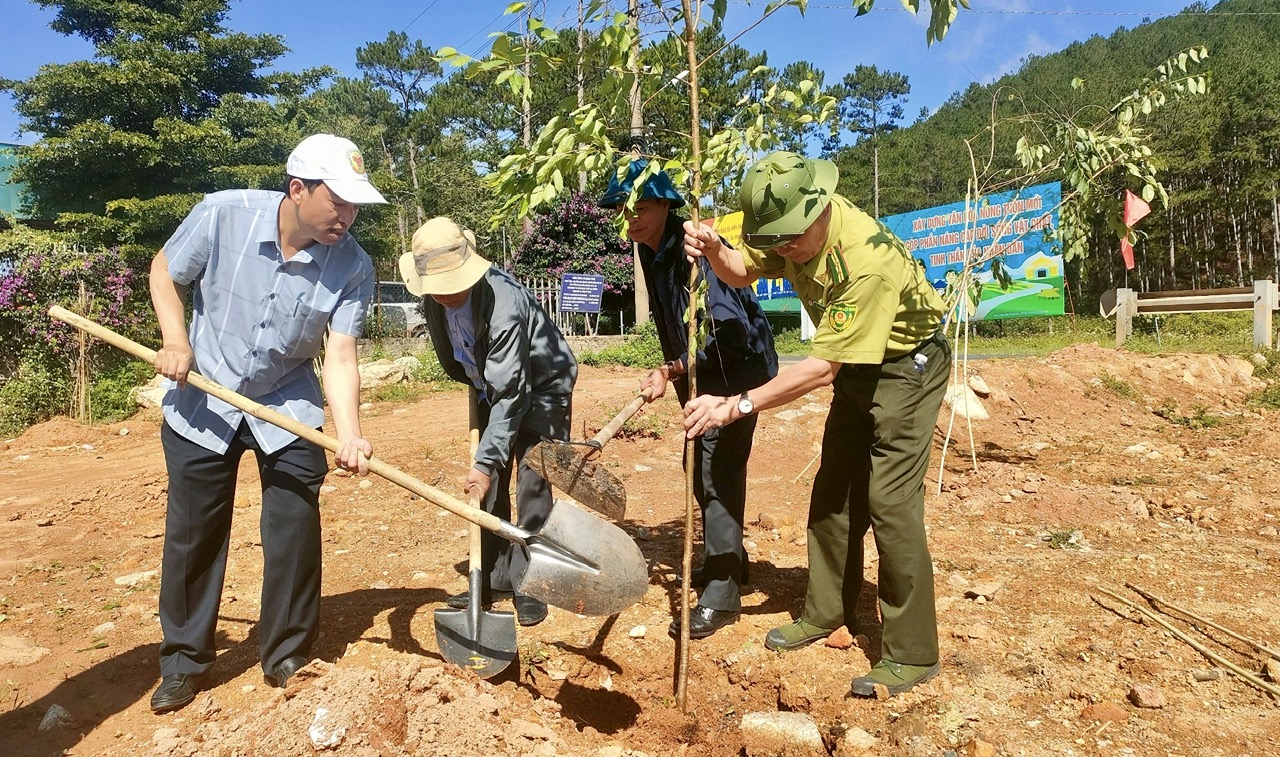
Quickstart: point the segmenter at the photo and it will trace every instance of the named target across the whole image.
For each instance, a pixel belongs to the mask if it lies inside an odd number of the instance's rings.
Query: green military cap
[[[838,169],[831,161],[809,159],[791,151],[778,151],[765,156],[748,170],[740,192],[740,207],[743,213],[743,242],[756,249],[766,249],[783,244],[800,235],[817,219],[829,203],[838,182]]]

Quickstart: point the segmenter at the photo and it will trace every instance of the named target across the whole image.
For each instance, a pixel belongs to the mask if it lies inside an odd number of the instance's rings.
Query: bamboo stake
[[[1206,618],[1200,616],[1179,606],[1162,599],[1126,581],[1125,586],[1154,604],[1161,604],[1182,614],[1197,622],[1213,628],[1268,655],[1273,659],[1280,660],[1280,653],[1231,630]]]
[[[1203,655],[1234,673],[1251,685],[1264,691],[1280,700],[1280,689],[1265,682],[1241,668],[1229,660],[1207,648],[1161,618],[1153,612],[1141,607],[1110,591],[1099,586],[1097,590],[1118,601],[1124,605],[1163,627],[1173,635],[1191,646]],[[1095,597],[1090,597],[1101,606],[1107,607]]]
[[[691,590],[694,492],[694,474],[696,467],[697,439],[686,439],[684,456],[686,481],[685,526],[683,547],[680,613],[680,633],[675,698],[681,712],[688,713],[686,696],[689,656],[689,595]],[[695,224],[699,223],[699,205],[701,198],[701,164],[699,92],[696,39],[697,20],[690,0],[682,0],[685,28],[686,57],[689,74],[692,176],[693,182],[693,200],[690,204],[690,220]],[[697,315],[698,308],[697,287],[699,266],[691,262],[688,285],[687,336],[688,363],[687,367],[688,395],[691,399],[697,397],[696,371],[698,338]]]

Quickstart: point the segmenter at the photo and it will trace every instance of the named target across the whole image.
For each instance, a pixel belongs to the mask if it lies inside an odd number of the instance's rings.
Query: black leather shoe
[[[547,604],[535,598],[525,595],[516,595],[513,602],[518,622],[522,626],[529,627],[539,624],[547,617],[548,611]]]
[[[690,639],[698,639],[708,637],[724,626],[729,625],[737,621],[740,616],[740,611],[722,611],[698,605],[690,611],[690,622],[689,635]],[[667,630],[672,637],[678,637],[680,633],[679,619],[675,618]]]
[[[513,598],[515,592],[503,590],[484,590],[482,593],[482,604],[488,605],[494,602]],[[456,609],[467,609],[469,605],[470,595],[468,591],[449,596],[446,601],[446,606]]]
[[[270,685],[277,688],[285,688],[289,679],[300,669],[309,663],[309,659],[301,654],[287,658],[277,666],[273,673],[264,673],[264,680]]]
[[[691,588],[700,589],[707,587],[708,580],[703,567],[693,568],[691,575]],[[743,563],[742,571],[739,583],[740,588],[749,585],[749,563]]]
[[[180,673],[163,677],[161,682],[151,697],[150,705],[152,712],[158,714],[180,709],[193,701],[206,675]]]

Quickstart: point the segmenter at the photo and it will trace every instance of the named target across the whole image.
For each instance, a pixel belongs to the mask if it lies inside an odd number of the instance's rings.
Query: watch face
[[[747,415],[752,414],[754,407],[752,400],[746,396],[738,400],[737,405],[738,409],[742,414]]]

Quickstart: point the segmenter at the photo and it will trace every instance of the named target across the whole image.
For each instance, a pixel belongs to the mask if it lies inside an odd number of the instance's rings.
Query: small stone
[[[638,472],[647,472],[652,471],[652,467],[640,464],[636,464],[634,469]]]
[[[846,731],[840,741],[841,749],[866,750],[874,748],[878,744],[878,739],[860,727],[853,726]]]
[[[367,411],[373,409],[373,403],[367,402],[360,404],[358,409],[361,411]]]
[[[383,580],[379,580],[370,584],[370,588],[376,590],[386,590],[390,588],[389,582]]]
[[[509,729],[514,735],[519,736],[533,740],[549,741],[555,738],[555,733],[550,729],[540,724],[520,719],[513,719],[510,723]]]
[[[776,414],[775,417],[779,420],[790,422],[800,417],[802,413],[796,410],[786,410]]]
[[[889,699],[891,695],[887,686],[883,684],[877,683],[873,685],[874,698],[879,701],[884,701]]]
[[[981,624],[975,624],[958,630],[953,633],[957,638],[979,640],[993,639],[994,633],[988,626]]]
[[[825,646],[836,649],[848,649],[852,647],[854,643],[854,639],[846,626],[841,626],[828,636],[825,642]]]
[[[454,537],[458,539],[467,538],[469,535],[469,529],[462,529],[454,532]]]
[[[1022,486],[1022,491],[1028,494],[1033,494],[1038,493],[1039,489],[1038,484],[1035,482],[1028,481]]]
[[[54,521],[52,517],[45,517],[36,521],[36,525],[39,527],[48,527],[53,525]]]
[[[742,737],[749,757],[760,757],[780,755],[796,756],[805,755],[827,755],[817,723],[808,715],[795,712],[751,712],[744,716],[741,725]]]
[[[1007,504],[1013,502],[1013,497],[1008,494],[1004,494],[1001,498],[1001,502]]]
[[[596,757],[623,757],[624,753],[624,747],[616,743],[612,743],[600,748],[597,752]]]
[[[1157,685],[1140,683],[1132,686],[1128,694],[1129,699],[1136,707],[1155,709],[1166,707],[1167,702],[1164,693]]]
[[[364,479],[359,482],[359,488],[364,489],[369,489],[374,485],[372,481],[368,479]]]
[[[990,396],[991,390],[983,379],[977,375],[971,375],[968,380],[968,386],[978,397],[984,399]]]
[[[121,576],[114,579],[115,585],[134,587],[140,584],[153,579],[158,575],[159,570],[149,570]]]
[[[1037,452],[1040,452],[1051,447],[1052,445],[1048,443],[1044,442],[1037,442],[1032,445],[1032,449]]]
[[[346,734],[346,726],[339,723],[326,707],[320,706],[316,710],[308,730],[308,734],[313,748],[317,751],[335,748],[341,744]]]
[[[1280,682],[1280,661],[1273,659],[1268,659],[1264,664],[1262,672],[1264,677],[1268,680],[1274,682]]]
[[[630,638],[637,639],[645,638],[647,631],[646,625],[637,625],[630,630],[628,634]]]
[[[995,746],[979,738],[974,738],[964,745],[961,753],[966,757],[995,757],[996,753]]]
[[[352,475],[351,472],[343,468],[336,468],[331,471],[331,474],[337,477],[348,477]]]
[[[322,485],[319,490],[321,494],[327,494],[332,492],[337,491],[337,487],[330,485]]]
[[[56,702],[47,709],[38,726],[38,732],[45,733],[59,729],[63,729],[74,725],[75,721],[70,712]]]
[[[1207,682],[1219,680],[1221,677],[1221,672],[1213,668],[1208,670],[1194,670],[1190,672],[1193,679],[1198,682]]]
[[[100,637],[105,635],[115,629],[115,625],[114,622],[110,621],[103,623],[93,629],[89,634],[93,637]]]
[[[1109,722],[1125,723],[1128,719],[1128,712],[1123,706],[1112,702],[1098,702],[1086,706],[1081,714],[1082,719]]]
[[[130,429],[126,428],[121,428],[119,432],[119,435],[123,437],[124,436],[128,436],[130,433]]]
[[[1278,535],[1278,530],[1276,526],[1268,525],[1259,530],[1259,535],[1273,537]]]
[[[416,581],[423,581],[428,580],[431,576],[426,572],[422,571],[415,571],[411,576],[411,580]]]
[[[993,599],[996,595],[1003,587],[1003,582],[988,581],[975,584],[964,592],[964,597],[972,599],[983,598],[989,601]]]
[[[653,538],[650,530],[645,527],[638,527],[635,533],[635,539],[642,541],[647,541]]]

